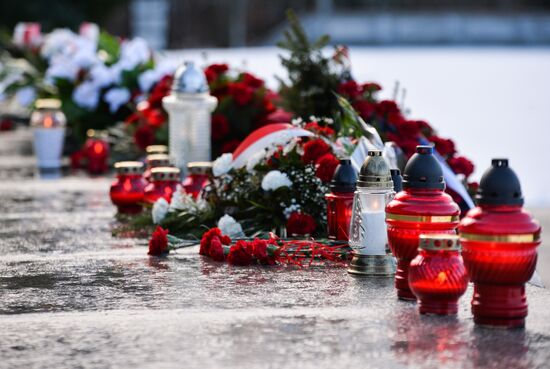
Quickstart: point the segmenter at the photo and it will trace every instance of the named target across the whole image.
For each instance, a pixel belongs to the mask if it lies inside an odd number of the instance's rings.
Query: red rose
[[[222,153],[228,153],[232,152],[240,145],[241,141],[234,139],[229,141],[228,141],[222,145],[221,149]]]
[[[332,179],[337,166],[339,165],[339,160],[331,153],[326,153],[318,159],[317,164],[316,172],[316,176],[324,182],[330,182]]]
[[[370,119],[375,112],[376,110],[376,104],[368,101],[366,100],[359,100],[355,102],[354,101],[353,106],[363,118],[368,119]]]
[[[376,104],[376,113],[380,116],[385,117],[388,113],[393,112],[400,112],[400,110],[395,101],[389,100],[383,100]]]
[[[371,82],[367,82],[362,85],[364,91],[366,91],[370,93],[382,90],[382,87],[377,83]]]
[[[321,126],[316,122],[310,122],[305,125],[304,128],[313,132],[317,134],[322,135],[328,137],[334,136],[335,135],[335,131],[331,128],[327,126],[323,127]]]
[[[406,122],[405,118],[403,116],[400,111],[391,111],[387,113],[385,117],[387,122],[396,126],[399,131],[399,126]],[[415,127],[416,129],[416,124]]]
[[[133,113],[127,117],[125,121],[125,122],[127,125],[131,125],[135,123],[139,122],[140,118],[140,115],[137,113]]]
[[[323,155],[328,152],[330,152],[330,147],[324,140],[320,139],[317,139],[306,142],[303,147],[304,153],[302,157],[302,161],[306,164],[314,163]]]
[[[220,114],[216,114],[212,116],[211,128],[211,136],[214,141],[218,141],[224,138],[229,133],[230,129],[229,123],[227,119],[224,115]]]
[[[210,243],[209,254],[209,255],[213,260],[223,262],[225,258],[224,252],[223,248],[222,243],[219,237],[215,236],[216,237],[213,237]]]
[[[158,128],[163,125],[166,120],[166,119],[163,112],[159,109],[151,109],[144,113],[144,114],[149,125],[154,128]]]
[[[474,166],[472,162],[466,158],[462,156],[458,156],[460,157],[456,157],[448,159],[448,163],[452,170],[457,174],[463,174],[466,178],[470,176],[473,172],[474,170]]]
[[[243,82],[235,82],[233,83],[229,83],[228,90],[229,96],[230,94],[237,105],[242,106],[246,105],[250,103],[253,97],[254,90]]]
[[[313,234],[316,228],[316,224],[314,218],[307,214],[299,212],[293,212],[287,221],[286,227],[289,235],[296,235]]]
[[[147,125],[142,125],[142,126],[138,128],[134,134],[134,140],[137,146],[143,150],[148,146],[154,144],[155,140],[155,137],[153,128]]]
[[[214,81],[219,78],[220,75],[228,71],[229,69],[228,65],[226,64],[213,64],[209,66],[204,70],[208,83],[212,83]]]
[[[406,137],[416,137],[419,133],[419,129],[417,123],[414,121],[408,121],[403,119],[403,120],[396,124],[397,131],[401,136]]]
[[[251,249],[247,242],[243,240],[239,240],[235,245],[231,246],[227,259],[228,263],[234,265],[241,265],[243,266],[251,264],[253,260]]]
[[[431,136],[428,138],[435,146],[435,148],[440,155],[445,156],[453,156],[456,152],[455,145],[453,141],[449,139],[444,139],[440,137],[436,136]]]
[[[163,98],[168,95],[174,78],[170,75],[166,75],[154,86],[148,99],[150,105],[160,108]]]
[[[168,241],[167,237],[168,231],[159,226],[158,225],[152,235],[151,239],[149,241],[149,248],[148,255],[159,256],[165,254],[169,252],[168,247]]]
[[[245,72],[241,74],[242,82],[247,85],[255,89],[260,88],[264,86],[264,81],[249,73]]]
[[[426,136],[431,136],[433,129],[426,121],[421,120],[417,120],[415,121],[420,131]]]
[[[351,80],[350,80],[340,84],[337,88],[337,92],[342,95],[349,97],[352,99],[354,99],[360,95],[362,94],[363,90],[362,86],[358,85],[355,81]]]
[[[210,250],[211,244],[214,238],[216,238],[222,243],[220,244],[228,245],[231,243],[231,239],[227,236],[222,234],[221,230],[216,227],[205,232],[202,237],[200,243],[200,247],[199,254],[209,256],[210,254]]]

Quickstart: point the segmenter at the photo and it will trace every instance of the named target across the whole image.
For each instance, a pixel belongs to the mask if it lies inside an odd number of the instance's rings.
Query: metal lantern
[[[387,203],[391,201],[395,194],[389,166],[383,157],[381,151],[374,150],[368,152],[367,158],[361,168],[354,197],[349,243],[353,250],[353,258],[349,266],[348,272],[353,274],[389,276],[395,274],[395,261],[392,255],[388,254],[388,240],[385,219],[386,215],[385,210]]]
[[[169,115],[169,154],[175,166],[177,166],[185,176],[188,162],[211,161],[211,114],[217,105],[217,99],[209,94],[209,89],[206,78],[203,72],[195,66],[193,62],[187,61],[175,71],[171,94],[163,98],[163,105]]]
[[[61,101],[54,99],[39,99],[35,105],[35,110],[31,116],[30,124],[33,129],[34,137],[33,145],[37,160],[38,167],[42,169],[57,169],[61,167],[61,157],[62,153],[66,127],[66,117],[60,109],[61,105]]]

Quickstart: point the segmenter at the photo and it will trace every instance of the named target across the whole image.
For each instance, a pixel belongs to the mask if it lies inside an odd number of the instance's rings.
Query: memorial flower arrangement
[[[204,189],[200,200],[194,201],[190,195],[177,192],[169,205],[161,200],[153,206],[152,215],[154,220],[179,235],[191,235],[199,238],[202,232],[200,225],[211,227],[216,225],[229,235],[241,237],[273,231],[281,235],[296,236],[324,236],[326,226],[326,206],[324,195],[328,189],[328,185],[339,162],[338,155],[345,155],[345,149],[330,126],[333,122],[329,119],[318,119],[312,117],[312,121],[305,123],[300,120],[294,122],[295,126],[303,129],[311,136],[301,137],[282,134],[266,148],[249,157],[245,165],[241,167],[234,167],[233,153],[222,154],[213,164],[213,173],[209,185]]]
[[[216,157],[223,153],[232,152],[249,133],[267,123],[269,115],[275,111],[274,99],[278,96],[265,87],[265,82],[252,74],[247,72],[240,72],[230,68],[227,64],[212,64],[203,69],[209,85],[211,95],[218,97],[218,105],[212,116],[212,156]],[[172,74],[164,76],[150,88],[147,99],[137,105],[135,110],[126,120],[128,133],[134,140],[139,149],[143,151],[147,145],[168,143],[168,131],[167,127],[168,115],[162,105],[162,98],[169,94],[172,81]]]
[[[155,63],[152,52],[145,41],[139,38],[122,40],[101,31],[94,24],[84,24],[78,34],[68,29],[56,29],[38,38],[31,44],[19,41],[16,33],[10,49],[19,52],[19,56],[23,56],[29,66],[29,71],[22,74],[5,89],[20,92],[30,88],[34,89],[34,97],[54,97],[59,99],[75,138],[82,143],[88,129],[106,129],[127,118],[132,112],[133,107],[143,98],[143,94],[164,75],[173,73],[174,67],[166,63]]]

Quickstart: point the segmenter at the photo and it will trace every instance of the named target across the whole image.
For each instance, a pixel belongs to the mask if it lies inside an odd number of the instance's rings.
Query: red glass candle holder
[[[327,202],[327,231],[329,239],[348,241],[349,237],[350,225],[353,209],[354,191],[355,193],[357,178],[357,172],[353,167],[350,159],[341,159],[339,165],[336,169],[332,180],[330,184],[331,193],[325,195]]]
[[[90,174],[100,174],[105,173],[108,169],[109,145],[106,139],[104,138],[105,134],[102,132],[97,132],[93,130],[88,130],[87,134],[88,138],[85,143],[84,148],[85,155],[87,159],[87,169]]]
[[[110,192],[110,197],[113,204],[117,206],[119,213],[130,214],[135,214],[141,212],[142,208],[142,203],[144,198],[145,182],[142,177],[143,165],[141,162],[119,162],[115,164],[115,169],[117,173],[117,177],[111,185]]]
[[[180,182],[180,171],[178,168],[168,167],[159,167],[151,169],[151,174],[152,182],[147,185],[145,189],[144,201],[151,204],[155,203],[159,198],[163,197],[170,203],[172,195],[175,192]]]
[[[151,182],[151,169],[159,167],[171,167],[169,155],[165,154],[151,154],[146,157],[146,168],[143,177],[147,182]]]
[[[189,174],[183,182],[183,187],[186,193],[191,194],[196,200],[200,193],[209,183],[209,178],[212,168],[212,162],[192,162],[187,165],[188,172]]]
[[[430,314],[447,315],[456,314],[458,310],[458,300],[466,291],[468,283],[468,276],[461,257],[457,235],[420,235],[419,253],[411,262],[409,269],[409,287],[418,300],[419,304],[419,313],[424,314]]]
[[[437,160],[433,155],[433,148],[429,146],[417,146],[417,153],[412,156],[406,166],[403,177],[403,191],[398,193],[392,201],[386,206],[386,219],[389,245],[392,252],[398,261],[395,282],[398,298],[406,300],[417,300],[409,287],[408,278],[408,273],[410,262],[418,253],[419,236],[423,234],[455,234],[459,221],[460,208],[445,191],[445,184],[441,167]]]
[[[472,311],[475,323],[483,325],[506,327],[511,328],[524,326],[528,310],[527,300],[525,292],[525,284],[532,276],[535,270],[537,258],[536,248],[540,243],[540,225],[522,208],[523,202],[519,180],[515,174],[509,167],[507,159],[494,159],[491,168],[483,175],[476,197],[478,207],[469,211],[460,224],[459,229],[462,246],[464,262],[474,286],[474,293],[472,301]]]

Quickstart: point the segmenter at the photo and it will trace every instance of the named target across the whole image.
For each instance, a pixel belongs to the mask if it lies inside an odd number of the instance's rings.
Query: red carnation
[[[134,134],[134,140],[137,146],[143,150],[148,146],[154,144],[155,140],[154,132],[153,128],[147,125],[142,125],[142,126],[138,128]]]
[[[433,129],[430,125],[430,124],[423,120],[417,120],[415,121],[419,129],[425,136],[429,136],[432,134],[433,130]]]
[[[262,264],[267,265],[274,265],[275,263],[274,258],[269,256],[267,249],[269,243],[265,240],[256,239],[250,243],[252,247],[252,253],[255,258]]]
[[[173,78],[171,75],[166,75],[154,86],[148,99],[151,106],[160,107],[162,100],[169,92],[172,84]]]
[[[216,114],[212,116],[211,131],[211,136],[214,141],[218,141],[224,138],[229,133],[230,129],[229,123],[227,119],[224,115],[220,114]]]
[[[303,213],[299,212],[293,212],[287,221],[286,227],[289,235],[298,235],[313,234],[316,228],[316,224],[314,218],[308,214]]]
[[[453,141],[449,139],[444,139],[440,137],[436,136],[432,136],[427,139],[433,143],[434,143],[436,149],[438,153],[444,156],[453,156],[456,152],[455,145]]]
[[[321,156],[330,151],[330,147],[324,140],[320,139],[317,139],[306,142],[303,147],[304,153],[302,157],[302,161],[306,164],[315,163]]]
[[[209,256],[210,254],[210,250],[212,241],[216,238],[221,244],[228,245],[231,243],[231,239],[227,236],[222,234],[221,230],[216,227],[205,232],[202,237],[200,243],[200,247],[199,254]]]
[[[229,84],[228,89],[228,93],[232,96],[234,100],[237,105],[242,106],[246,105],[250,103],[253,97],[254,90],[246,84],[242,82],[235,82]]]
[[[224,252],[223,248],[222,243],[219,237],[215,236],[216,237],[213,237],[210,243],[209,254],[209,255],[213,260],[223,262],[225,258]]]
[[[140,118],[140,115],[137,113],[133,113],[127,117],[125,121],[125,122],[127,125],[131,125],[135,123],[139,122]]]
[[[363,90],[362,86],[358,85],[355,81],[351,80],[350,80],[340,84],[337,88],[337,92],[342,95],[344,95],[353,99],[357,97],[362,94]]]
[[[158,225],[152,235],[151,239],[149,241],[149,248],[148,255],[158,256],[169,253],[168,246],[168,241],[167,237],[168,231],[159,226]]]
[[[13,120],[12,120],[8,118],[5,118],[0,121],[0,131],[7,131],[12,130],[15,125]]]
[[[260,88],[264,86],[264,81],[249,73],[245,72],[241,74],[242,82],[247,85],[255,89]]]
[[[474,166],[472,162],[466,158],[462,156],[458,156],[460,157],[449,158],[448,163],[452,170],[457,174],[462,174],[466,177],[468,177],[472,174],[474,170]]]
[[[406,120],[400,111],[389,111],[385,116],[387,122],[396,126],[399,131],[399,126],[406,122]],[[415,127],[416,129],[416,124]]]
[[[316,172],[316,176],[324,182],[330,182],[332,179],[337,166],[339,165],[339,160],[331,153],[326,153],[318,159],[317,164]]]
[[[235,245],[231,246],[227,259],[228,263],[234,265],[241,265],[243,266],[251,264],[253,260],[251,249],[247,242],[243,240],[239,240]]]

